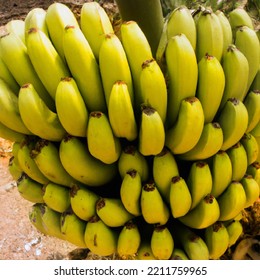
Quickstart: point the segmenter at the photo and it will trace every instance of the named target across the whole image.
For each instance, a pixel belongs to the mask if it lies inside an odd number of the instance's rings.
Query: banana
[[[61,124],[57,114],[49,109],[46,104],[40,97],[32,84],[28,83],[23,85],[20,89],[19,93],[18,102],[19,110],[23,121],[28,129],[34,134],[44,139],[51,141],[60,141],[65,136],[66,132]]]
[[[180,104],[180,108],[178,113],[178,117],[176,122],[170,129],[166,130],[166,134],[165,145],[170,149],[173,154],[181,154],[187,152],[193,148],[198,142],[203,130],[204,124],[204,114],[203,109],[201,103],[198,98],[194,97],[189,97],[182,100]],[[192,134],[192,138],[190,137]]]
[[[79,138],[71,136],[66,136],[61,142],[59,148],[59,153],[62,165],[69,174],[78,181],[89,186],[100,186],[105,184],[111,181],[116,175],[117,167],[115,164],[105,164],[95,158],[91,155],[86,147],[86,143],[82,142]]]
[[[245,149],[241,142],[239,142],[227,150],[227,153],[231,161],[232,167],[232,180],[239,181],[242,179],[246,172],[248,164],[247,159],[247,154]]]
[[[259,147],[256,139],[253,135],[249,133],[245,133],[243,137],[242,137],[240,141],[244,148],[246,152],[247,156],[247,165],[249,165],[256,161],[257,161],[258,156],[260,147]]]
[[[123,179],[126,173],[131,170],[134,169],[138,172],[141,178],[142,182],[147,181],[147,180],[149,176],[149,168],[148,163],[146,159],[139,151],[137,147],[133,144],[129,144],[124,147],[123,148],[118,160],[118,167],[119,173],[122,179]]]
[[[259,138],[260,136],[260,121],[259,121],[256,126],[255,126],[253,130],[250,131],[250,132],[254,137]]]
[[[116,81],[113,85],[110,95],[108,105],[108,116],[111,127],[115,136],[121,138],[125,138],[129,141],[133,141],[137,138],[138,130],[133,107],[131,100],[130,94],[128,88],[127,83],[123,81]]]
[[[62,213],[66,211],[70,206],[70,189],[61,185],[56,184],[51,182],[50,182],[43,186],[43,199],[46,205],[52,209],[60,213]]]
[[[11,19],[6,23],[5,27],[7,31],[8,32],[16,34],[25,45],[25,21],[20,19]]]
[[[64,168],[61,162],[59,155],[59,150],[57,146],[53,142],[43,139],[38,139],[30,154],[33,159],[41,172],[48,180],[54,183],[65,186],[70,187],[76,180],[70,176]]]
[[[259,199],[260,191],[259,186],[257,182],[253,177],[252,175],[245,174],[245,175],[240,181],[244,189],[246,196],[246,202],[244,208],[247,208],[251,206]]]
[[[220,125],[222,129],[223,133],[223,143],[221,149],[223,150],[227,150],[238,142],[244,134],[248,126],[248,113],[246,107],[243,102],[236,98],[228,99],[216,120]]]
[[[188,260],[188,258],[186,254],[183,249],[174,247],[172,254],[170,259],[173,260]]]
[[[177,119],[180,110],[181,104],[184,99],[190,97],[195,96],[197,84],[198,74],[198,69],[196,57],[195,52],[190,42],[184,34],[180,34],[174,36],[169,39],[165,52],[165,55],[168,79],[168,93],[167,112],[167,116],[168,126],[172,127]],[[188,79],[190,81],[187,83]]]
[[[118,159],[120,155],[121,151],[121,144],[118,138],[114,136],[113,131],[109,122],[109,119],[106,114],[100,111],[94,111],[89,114],[89,118],[87,128],[87,144],[89,151],[92,156],[106,164],[110,164],[115,163]]]
[[[189,171],[188,176],[186,182],[190,191],[191,196],[192,200],[191,209],[195,208],[205,196],[211,193],[212,187],[212,178],[211,171],[209,165],[206,161],[196,161],[194,162],[193,162]]]
[[[165,225],[167,222],[170,216],[170,211],[168,207],[164,201],[163,200],[154,182],[152,181],[153,182],[145,183],[142,188],[140,202],[142,214],[145,221],[150,224],[156,224]]]
[[[141,195],[142,185],[141,177],[137,170],[133,169],[128,171],[127,171],[125,175],[122,180],[122,182],[120,188],[120,196],[122,203],[127,211],[132,214],[132,215],[137,216],[141,215],[140,200]]]
[[[207,53],[207,54],[202,57],[198,64],[198,83],[197,87],[196,96],[200,101],[203,108],[204,113],[205,123],[212,122],[218,110],[223,96],[225,85],[225,76],[224,71],[219,60],[215,57]]]
[[[227,188],[230,183],[232,179],[232,165],[231,160],[226,151],[221,150],[211,157],[210,162],[209,164],[212,176],[212,187],[211,194],[216,198],[223,193],[223,191]]]
[[[0,137],[4,139],[6,139],[13,142],[21,142],[24,137],[26,135],[19,132],[15,131],[12,129],[11,129],[2,123],[0,121]]]
[[[88,2],[83,4],[80,15],[80,26],[83,33],[90,45],[97,60],[99,57],[99,51],[105,35],[114,32],[112,24],[106,12],[102,6],[97,2]]]
[[[217,15],[213,11],[209,9],[204,9],[206,10],[202,11],[196,23],[197,36],[197,40],[196,49],[197,60],[200,61],[205,54],[210,54],[216,57],[220,62],[223,54],[223,33],[221,24],[219,19]]]
[[[15,159],[13,155],[12,157],[10,157],[8,164],[8,171],[13,179],[13,180],[18,181],[18,180],[21,176],[23,172],[19,165]]]
[[[132,220],[129,220],[123,227],[120,232],[118,237],[117,248],[117,252],[121,259],[131,259],[135,257],[138,251],[139,247],[141,243],[141,235],[138,228],[137,224]]]
[[[18,191],[22,198],[33,203],[44,203],[42,189],[43,185],[40,183],[30,178],[27,174],[23,173],[22,174],[18,179],[17,182],[17,187]]]
[[[75,16],[71,10],[70,11],[69,7],[62,3],[55,2],[48,6],[46,13],[45,19],[49,33],[50,38],[55,48],[59,54],[60,57],[65,61],[64,57],[63,42],[62,38],[63,36],[65,26],[70,25],[79,26],[78,22]]]
[[[156,260],[155,256],[153,255],[150,242],[146,241],[147,240],[142,240],[139,248],[137,254],[137,260]]]
[[[260,90],[250,90],[247,94],[243,102],[247,109],[248,113],[248,126],[246,131],[247,133],[250,132],[256,127],[260,120]]]
[[[232,181],[226,189],[217,199],[219,206],[220,210],[220,214],[219,221],[226,221],[232,219],[237,216],[240,212],[245,206],[246,202],[246,195],[243,186],[240,182],[236,181]]]
[[[80,92],[84,100],[87,107],[88,111],[94,111],[98,110],[106,112],[106,105],[104,93],[99,67],[96,59],[90,46],[81,29],[78,27],[70,25],[66,25],[63,36],[63,46],[65,58],[71,73],[77,84]]]
[[[251,85],[251,90],[259,90],[260,88],[260,66],[258,70],[258,71]],[[260,31],[259,32],[260,34]]]
[[[249,165],[247,168],[246,174],[252,175],[253,177],[257,182],[259,186],[259,190],[260,188],[260,162],[256,161],[258,162],[255,162]]]
[[[204,235],[205,243],[206,243],[209,250],[209,258],[215,260],[219,259],[226,251],[228,249],[229,245],[229,235],[227,229],[224,224],[223,222],[215,222],[215,223],[205,229]]]
[[[169,200],[171,212],[173,217],[176,218],[182,217],[188,213],[190,209],[192,204],[192,200],[190,192],[186,182],[182,177],[178,176],[173,176],[170,185],[169,196],[168,200]]]
[[[163,150],[165,141],[165,131],[163,122],[158,112],[153,108],[148,105],[143,105],[141,109],[141,117],[139,131],[139,150],[141,154],[145,156],[156,155],[160,153]]]
[[[81,137],[85,137],[87,128],[88,118],[88,111],[80,92],[77,85],[75,81],[72,77],[63,77],[60,81],[57,87],[55,97],[55,103],[58,117],[62,125],[67,132],[71,135]],[[75,117],[77,121],[75,123]]]
[[[44,208],[44,204],[40,203],[34,203],[29,210],[28,216],[29,220],[34,227],[40,232],[43,234],[48,235],[48,231],[47,230],[44,226],[42,220],[42,211]]]
[[[243,232],[243,227],[240,221],[236,220],[232,220],[231,222],[226,225],[226,228],[228,232],[229,238],[229,247],[233,246],[237,241],[242,234]]]
[[[216,122],[211,122],[205,124],[201,135],[198,142],[197,143],[192,149],[187,152],[180,155],[180,158],[186,160],[204,160],[212,156],[218,152],[222,146],[223,142],[223,133],[220,125]]]
[[[113,229],[109,227],[96,215],[95,214],[88,222],[86,226],[84,237],[85,243],[87,247],[88,248],[95,254],[97,254],[101,256],[108,256],[113,254],[116,253],[117,249],[118,240],[118,236],[117,232]]]
[[[176,160],[174,156],[170,151],[170,150],[165,147],[164,147],[161,153],[158,154],[153,157],[152,168],[152,170],[153,178],[158,189],[165,201],[169,201],[169,198],[170,186],[172,178],[179,175],[179,169]]]
[[[174,248],[174,241],[171,233],[167,226],[163,225],[156,225],[154,228],[151,238],[151,248],[152,252],[156,259],[162,260],[166,260],[170,259],[171,256]]]

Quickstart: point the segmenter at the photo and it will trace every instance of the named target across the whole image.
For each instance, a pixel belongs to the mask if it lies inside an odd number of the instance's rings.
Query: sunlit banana
[[[253,177],[252,175],[245,174],[245,175],[240,181],[243,186],[246,196],[246,202],[244,207],[247,208],[251,206],[258,200],[260,193],[260,191],[259,186],[257,182]]]
[[[25,42],[25,21],[21,19],[11,19],[6,23],[5,27],[7,31],[8,32],[16,34],[21,40],[24,44]]]
[[[245,149],[247,156],[247,165],[249,165],[256,161],[257,161],[258,155],[260,150],[260,146],[259,148],[256,138],[253,135],[249,133],[245,133],[243,137],[242,137],[240,141],[243,146]]]
[[[0,137],[11,141],[14,142],[21,142],[25,135],[19,132],[15,131],[12,129],[11,129],[2,123],[0,121]]]
[[[257,182],[259,186],[260,189],[260,162],[256,161],[258,162],[255,162],[248,166],[246,173],[247,174],[252,175],[253,177]]]
[[[244,100],[244,105],[246,106],[248,113],[248,126],[246,132],[251,132],[251,130],[253,130],[259,122],[260,120],[260,90],[250,90],[247,94]]]
[[[240,221],[236,220],[233,220],[227,224],[226,227],[227,230],[229,235],[229,247],[230,247],[235,244],[241,235],[242,235],[243,231],[243,227]]]
[[[46,228],[44,226],[42,220],[42,211],[44,208],[44,204],[40,203],[34,203],[29,210],[28,216],[29,220],[34,227],[40,232],[43,234],[48,234],[48,232]]]
[[[188,258],[186,254],[183,249],[174,247],[172,254],[170,259],[173,260],[188,260]]]
[[[15,160],[14,156],[13,156],[9,158],[8,165],[8,171],[13,179],[13,180],[18,181],[18,180],[21,176],[23,172],[19,165]]]

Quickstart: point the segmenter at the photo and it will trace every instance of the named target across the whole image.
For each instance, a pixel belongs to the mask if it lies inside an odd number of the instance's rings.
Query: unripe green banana
[[[226,228],[228,232],[229,238],[229,247],[233,246],[237,241],[243,232],[243,227],[240,221],[236,220],[232,220],[229,224],[226,225]]]
[[[109,227],[97,216],[93,216],[87,223],[84,237],[87,248],[88,248],[95,254],[97,254],[101,256],[108,256],[113,254],[117,252],[118,235],[116,231]]]
[[[40,232],[47,235],[48,233],[47,229],[44,226],[42,220],[42,210],[44,206],[44,204],[38,203],[34,204],[33,204],[29,210],[28,216],[29,220],[34,227]]]
[[[20,38],[20,39],[25,45],[25,21],[21,19],[11,19],[6,23],[5,27],[7,31],[8,32],[13,33]]]
[[[171,233],[168,228],[164,225],[163,226],[159,225],[160,226],[155,226],[151,237],[151,248],[152,252],[156,259],[162,260],[166,260],[170,259],[171,256],[174,248],[174,241]]]
[[[0,137],[4,139],[6,139],[13,142],[21,142],[24,137],[26,135],[19,132],[15,131],[12,129],[11,129],[2,123],[0,121]]]
[[[255,162],[248,166],[247,169],[246,173],[253,176],[253,177],[257,182],[259,186],[259,190],[260,188],[260,162],[256,161],[258,162]]]
[[[148,180],[149,174],[149,170],[148,163],[145,157],[140,153],[135,145],[130,144],[128,145],[122,149],[122,151],[118,160],[118,168],[121,178],[123,179],[126,173],[131,170],[134,169],[138,172],[141,178],[142,182],[144,182]]]
[[[78,181],[89,186],[100,186],[105,184],[111,181],[116,175],[117,167],[115,164],[105,164],[93,157],[89,152],[86,146],[86,143],[82,142],[78,137],[67,136],[61,141],[59,151],[61,162],[66,171],[74,178]]]
[[[135,216],[137,216],[141,215],[140,200],[141,195],[142,185],[141,177],[137,170],[133,169],[128,171],[127,171],[124,177],[123,177],[120,189],[120,197],[123,204],[126,210],[130,213]]]
[[[207,9],[202,11],[196,23],[197,37],[196,52],[197,56],[197,60],[200,61],[205,54],[210,54],[216,57],[221,62],[223,51],[223,33],[219,18],[212,10]]]
[[[183,249],[174,247],[172,254],[170,259],[173,260],[188,260],[188,256],[186,254]]]
[[[137,260],[156,260],[155,256],[153,255],[150,242],[146,241],[146,240],[144,241],[142,240],[139,248],[137,254]]]
[[[189,171],[187,181],[186,181],[189,188],[192,199],[191,209],[195,208],[204,197],[210,193],[211,193],[212,187],[212,178],[211,171],[207,162],[205,161],[196,161],[194,162],[193,162]]]
[[[232,167],[232,180],[239,181],[242,179],[246,172],[248,164],[247,161],[247,154],[245,149],[241,142],[239,142],[227,150],[227,153],[231,161]]]
[[[163,200],[154,182],[148,182],[150,183],[145,183],[142,188],[141,197],[141,209],[143,217],[146,222],[150,224],[156,224],[165,225],[167,222],[170,216],[170,211],[168,207],[164,201]]]
[[[219,259],[226,251],[228,249],[229,245],[229,235],[227,230],[223,222],[217,222],[206,228],[204,233],[205,237],[205,241],[209,250],[209,258],[215,260]]]
[[[237,181],[232,181],[223,193],[219,196],[217,200],[219,205],[220,210],[220,214],[219,221],[226,221],[232,219],[239,214],[240,211],[245,207],[246,199],[246,195],[243,187],[241,183]]]
[[[153,157],[153,168],[153,178],[158,189],[160,193],[165,200],[169,202],[169,198],[170,186],[172,178],[179,175],[178,165],[174,156],[170,151],[170,150],[165,147],[164,147],[161,153],[158,154]]]
[[[251,206],[259,199],[260,191],[259,186],[257,182],[253,177],[252,175],[245,174],[245,175],[240,181],[243,186],[246,196],[246,203],[244,207],[247,208]]]
[[[137,138],[138,130],[133,107],[130,95],[127,84],[123,81],[116,81],[113,85],[110,95],[108,105],[108,115],[110,124],[114,134],[116,137],[125,138],[129,141],[133,141]]]
[[[166,48],[165,55],[168,77],[169,87],[168,91],[167,114],[168,127],[172,127],[177,119],[180,110],[181,104],[184,99],[190,97],[195,96],[197,84],[198,74],[198,69],[196,57],[195,52],[190,42],[184,34],[176,35],[169,40]],[[189,83],[186,81],[189,80]]]
[[[13,155],[12,157],[10,157],[8,164],[8,171],[12,177],[14,179],[12,180],[18,181],[18,180],[21,176],[23,172],[19,165],[15,159]]]
[[[246,152],[247,156],[247,165],[249,165],[256,161],[257,161],[258,156],[260,149],[260,148],[258,145],[256,138],[250,133],[245,133],[243,137],[242,137],[240,141],[244,148]]]
[[[216,120],[220,125],[222,129],[223,133],[223,143],[221,149],[223,150],[227,150],[238,142],[244,134],[247,128],[248,124],[248,113],[246,108],[243,102],[236,98],[228,99]]]
[[[203,108],[204,113],[205,123],[212,122],[218,110],[223,96],[225,85],[225,78],[224,71],[218,59],[208,53],[202,57],[198,64],[198,83],[197,87],[196,96],[200,101]]]
[[[153,108],[148,105],[143,105],[141,109],[141,117],[139,131],[139,150],[141,154],[145,156],[156,155],[160,153],[163,150],[165,141],[165,134],[164,125],[162,120],[158,112]]]
[[[97,61],[89,44],[83,33],[79,27],[69,25],[65,27],[63,38],[63,46],[65,58],[71,73],[77,84],[80,92],[84,100],[87,107],[88,111],[94,111],[98,110],[106,112],[106,105],[104,93],[99,68]]]
[[[18,102],[19,110],[23,121],[28,129],[34,134],[44,139],[51,141],[60,141],[65,136],[66,132],[61,124],[58,116],[56,112],[51,111],[48,107],[40,97],[32,84],[28,83],[23,85],[20,89],[19,93]]]
[[[169,198],[168,198],[170,205],[171,212],[173,217],[176,218],[182,217],[188,213],[190,209],[192,204],[192,200],[190,192],[185,180],[182,177],[178,176],[173,176],[170,185],[169,194]]]
[[[166,132],[165,145],[171,150],[173,154],[181,154],[187,152],[193,148],[198,142],[203,130],[204,124],[204,116],[203,109],[201,103],[198,98],[194,97],[189,97],[182,100],[180,104],[180,108],[178,113],[178,117],[176,123],[170,128]],[[192,134],[192,138],[190,137]]]
[[[246,131],[247,133],[250,132],[256,127],[260,120],[260,90],[250,90],[247,94],[244,100],[244,105],[246,106],[248,113],[248,126]]]
[[[113,131],[109,122],[109,120],[106,114],[100,111],[94,111],[89,114],[89,118],[87,128],[87,144],[89,151],[92,156],[106,164],[110,164],[115,163],[118,159],[120,155],[121,151],[121,144],[118,138],[114,136]]]
[[[57,113],[60,121],[65,130],[71,135],[81,137],[85,137],[87,128],[88,118],[88,111],[81,94],[75,81],[72,77],[65,77],[61,79],[56,90],[55,101]],[[75,123],[75,117],[77,121]]]
[[[129,220],[124,226],[121,230],[118,237],[117,248],[117,252],[121,259],[130,259],[135,257],[138,251],[139,247],[141,243],[141,236],[137,225],[133,220]]]
[[[99,56],[99,50],[105,35],[114,32],[112,24],[106,12],[102,6],[97,2],[88,2],[84,3],[81,9],[80,20],[80,25],[81,29],[89,43],[94,54],[97,60]]]

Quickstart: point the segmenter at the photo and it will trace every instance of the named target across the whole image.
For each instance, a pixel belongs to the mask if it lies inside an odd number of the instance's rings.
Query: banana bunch
[[[260,189],[260,56],[259,40],[249,15],[243,10],[235,10],[226,15],[222,12],[204,8],[193,13],[185,6],[178,7],[165,18],[164,30],[155,58],[146,37],[136,21],[121,22],[119,33],[114,31],[112,22],[103,7],[96,2],[86,2],[82,7],[79,20],[65,4],[52,3],[47,10],[36,8],[30,11],[24,20],[10,21],[5,27],[6,32],[0,39],[0,136],[13,142],[13,155],[9,163],[9,170],[17,184],[17,189],[22,198],[32,203],[29,218],[31,222],[40,232],[90,250],[95,254],[106,257],[116,253],[121,259],[189,259],[193,260],[218,259],[244,234],[240,218],[244,209],[250,207],[259,199]]]

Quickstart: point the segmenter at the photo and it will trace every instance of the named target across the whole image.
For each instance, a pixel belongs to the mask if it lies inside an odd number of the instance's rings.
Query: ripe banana
[[[5,28],[9,33],[13,33],[20,38],[20,39],[25,45],[25,24],[24,20],[18,19],[11,19],[6,23]]]
[[[247,174],[252,175],[253,177],[257,182],[259,186],[259,190],[260,188],[260,162],[256,161],[258,162],[255,162],[248,166],[246,173]]]
[[[149,242],[146,240],[142,240],[137,253],[137,260],[156,260],[155,256],[153,255],[150,242]]]
[[[188,260],[188,258],[186,254],[183,249],[178,248],[174,247],[172,254],[170,259],[173,260]]]
[[[29,220],[34,227],[40,232],[47,235],[48,233],[47,229],[44,226],[42,220],[42,211],[44,208],[42,203],[34,203],[29,210],[29,212],[28,216]]]
[[[125,138],[129,141],[133,141],[137,138],[138,130],[134,112],[133,106],[127,84],[123,81],[116,81],[113,85],[110,95],[108,105],[108,115],[110,124],[112,129],[115,136],[121,138]]]
[[[166,132],[165,145],[171,150],[173,154],[181,154],[187,152],[193,148],[198,142],[203,130],[204,124],[204,114],[203,109],[201,103],[198,98],[194,97],[188,97],[181,101],[177,120],[175,124],[170,128]]]
[[[118,159],[120,155],[121,151],[121,144],[118,138],[114,136],[113,131],[109,122],[109,120],[106,114],[99,111],[94,111],[89,114],[89,118],[87,128],[87,144],[89,151],[92,156],[106,164],[110,164],[115,163]]]
[[[4,139],[6,139],[12,142],[21,142],[25,135],[19,132],[15,131],[12,129],[11,129],[2,123],[0,121],[0,137]]]
[[[8,171],[13,179],[13,180],[18,181],[18,180],[21,176],[23,172],[19,165],[15,159],[13,155],[12,157],[10,157],[8,164]]]
[[[59,148],[59,153],[62,165],[69,174],[78,181],[89,186],[100,186],[105,184],[111,181],[116,175],[117,167],[115,164],[105,164],[92,156],[91,155],[86,147],[86,143],[77,137],[67,136],[61,142]]]
[[[247,156],[247,165],[249,165],[256,161],[258,161],[257,160],[259,153],[260,147],[259,147],[256,139],[253,135],[249,133],[245,133],[243,137],[242,137],[240,141],[244,148],[246,152]]]
[[[34,134],[44,139],[51,141],[59,141],[65,136],[66,132],[62,126],[58,117],[57,113],[51,111],[40,97],[32,84],[28,83],[23,85],[20,89],[19,93],[18,102],[19,110],[23,121],[28,129]]]
[[[173,37],[172,36],[169,40],[166,48],[165,55],[168,77],[168,91],[167,114],[167,123],[169,127],[172,127],[177,119],[180,110],[181,104],[184,99],[190,97],[195,96],[197,84],[198,74],[198,69],[196,57],[195,52],[190,42],[184,34],[180,34]]]
[[[223,133],[223,143],[221,149],[223,150],[227,150],[238,142],[244,134],[248,126],[248,113],[246,108],[243,102],[236,98],[228,99],[216,120],[220,125],[222,129]]]
[[[244,100],[244,105],[246,106],[248,113],[248,126],[246,131],[247,133],[250,132],[256,127],[260,120],[260,90],[250,90],[247,94]]]
[[[106,112],[106,105],[104,93],[98,64],[96,59],[90,46],[81,29],[75,26],[67,25],[65,28],[63,36],[63,46],[65,58],[71,73],[77,84],[80,92],[84,100],[87,107],[88,111],[94,111],[98,110]]]
[[[251,85],[251,90],[259,90],[260,88],[260,66],[258,70],[258,71]],[[260,34],[260,31],[259,32]]]
[[[259,186],[257,182],[253,177],[252,175],[245,174],[245,175],[240,181],[243,186],[246,196],[246,202],[244,208],[247,208],[251,206],[259,199],[260,191]]]
[[[227,232],[228,230],[229,240],[229,247],[233,246],[237,241],[243,232],[243,227],[240,221],[236,220],[233,220],[226,225]]]

